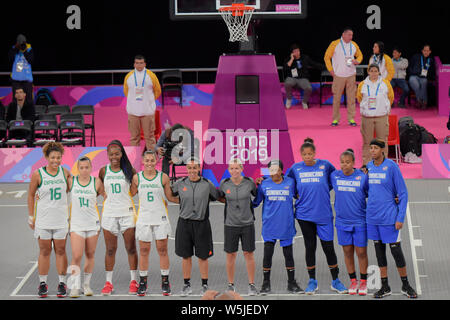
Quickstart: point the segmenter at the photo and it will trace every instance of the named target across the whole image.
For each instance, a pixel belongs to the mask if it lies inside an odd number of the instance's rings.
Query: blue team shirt
[[[385,159],[380,166],[375,166],[372,160],[366,165],[369,172],[369,187],[367,207],[367,223],[375,225],[392,225],[398,222],[404,222],[408,200],[408,193],[405,182],[399,168],[396,163],[389,159]],[[399,205],[394,201],[397,195],[399,199]]]
[[[334,207],[336,214],[336,226],[358,226],[366,224],[366,199],[368,195],[368,176],[359,170],[355,170],[353,174],[347,176],[340,170],[338,171],[334,171],[331,175],[331,180],[333,188],[335,192],[335,202]]]
[[[262,235],[264,239],[275,239],[284,240],[291,239],[296,235],[293,201],[296,195],[295,185],[295,181],[288,177],[284,177],[284,180],[279,184],[273,182],[271,178],[264,180],[258,188],[257,195],[253,201],[253,206],[258,207],[261,202],[264,200],[262,214]]]
[[[299,198],[295,204],[295,214],[297,219],[313,222],[317,224],[327,224],[333,221],[333,214],[330,201],[330,190],[332,189],[330,177],[331,173],[337,169],[327,160],[316,159],[315,166],[308,166],[303,162],[294,164],[288,171],[287,175],[295,180],[296,184],[296,188]]]

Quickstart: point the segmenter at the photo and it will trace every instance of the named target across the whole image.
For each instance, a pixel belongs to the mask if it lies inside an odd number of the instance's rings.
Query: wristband
[[[28,219],[28,224],[33,224],[35,219],[34,218],[33,216],[29,216]]]

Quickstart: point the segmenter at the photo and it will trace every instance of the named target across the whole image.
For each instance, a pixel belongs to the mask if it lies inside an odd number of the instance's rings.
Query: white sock
[[[89,285],[90,284],[91,276],[92,278],[92,273],[84,273],[84,283],[85,285]]]
[[[161,275],[164,276],[168,276],[169,274],[169,269],[165,270],[161,269]]]
[[[60,282],[65,283],[66,281],[66,275],[59,275],[59,282],[62,283]]]
[[[41,282],[45,282],[46,284],[47,280],[48,275],[39,275],[39,281]]]
[[[139,271],[139,275],[142,277],[144,277],[148,276],[148,271]]]
[[[113,273],[113,271],[106,271],[106,281],[112,283]]]
[[[137,270],[130,270],[131,281],[137,281],[136,274],[137,276]]]

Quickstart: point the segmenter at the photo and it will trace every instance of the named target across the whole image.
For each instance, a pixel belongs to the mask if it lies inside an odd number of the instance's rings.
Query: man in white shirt
[[[354,121],[355,111],[356,85],[356,65],[358,65],[362,62],[363,56],[357,44],[352,41],[353,37],[353,32],[350,28],[346,28],[343,33],[341,38],[332,42],[329,46],[325,54],[324,59],[328,70],[333,78],[332,90],[333,94],[333,119],[332,126],[336,126],[339,124],[340,116],[340,104],[343,91],[346,89],[347,103],[347,111],[348,121],[351,126],[356,126],[356,122]]]
[[[135,146],[140,146],[141,130],[143,130],[146,147],[147,150],[154,150],[156,143],[154,132],[155,130],[155,121],[156,101],[161,94],[161,89],[159,81],[155,74],[146,68],[146,59],[141,55],[136,55],[134,62],[134,70],[128,73],[124,81],[124,93],[127,98],[128,128],[130,133],[130,145]]]

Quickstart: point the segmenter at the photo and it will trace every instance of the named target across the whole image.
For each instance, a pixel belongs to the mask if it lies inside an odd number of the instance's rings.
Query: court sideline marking
[[[416,290],[418,295],[422,295],[422,292],[420,280],[421,275],[419,275],[418,265],[418,261],[416,251],[416,247],[421,247],[422,245],[422,240],[420,239],[414,239],[413,231],[413,227],[411,217],[410,207],[408,202],[406,213],[408,221],[409,241],[410,239],[411,251],[412,259],[415,276]],[[426,275],[422,275],[423,278]],[[413,226],[416,227],[418,226]]]

